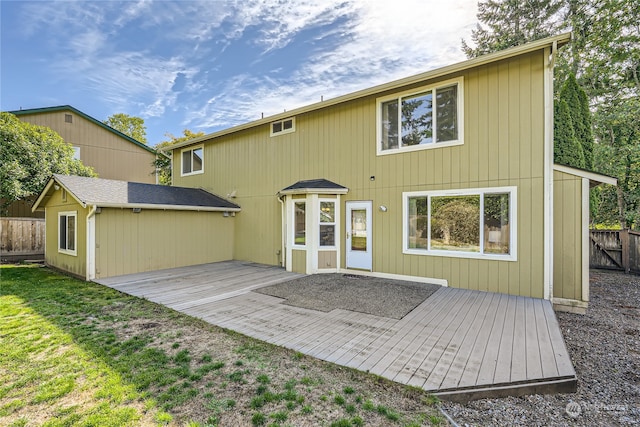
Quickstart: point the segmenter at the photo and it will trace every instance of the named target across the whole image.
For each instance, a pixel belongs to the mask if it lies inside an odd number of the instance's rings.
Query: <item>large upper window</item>
[[[59,230],[58,247],[59,252],[72,255],[76,255],[77,253],[76,247],[77,237],[77,212],[59,212],[58,217]]]
[[[441,83],[438,85],[414,90],[379,98],[377,103],[378,107],[378,154],[387,154],[407,150],[413,150],[440,147],[447,145],[457,145],[463,143],[462,128],[462,78]]]
[[[459,191],[416,192],[404,193],[404,252],[414,254],[427,254],[475,258],[516,259],[515,247],[516,187],[496,188],[478,189]]]
[[[200,146],[182,150],[181,154],[182,156],[182,164],[181,175],[187,175],[201,173],[203,172],[203,146]]]

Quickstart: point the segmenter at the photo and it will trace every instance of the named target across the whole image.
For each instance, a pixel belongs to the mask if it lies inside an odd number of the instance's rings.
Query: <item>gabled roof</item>
[[[122,138],[156,155],[156,150],[141,142],[134,139],[88,115],[80,111],[69,105],[61,105],[63,106],[59,106],[31,109],[24,109],[8,112],[16,116],[29,115],[65,111],[69,111],[99,126],[108,131],[113,133]]]
[[[612,177],[594,172],[579,168],[571,167],[555,163],[553,166],[553,170],[584,178],[589,179],[590,183],[590,187],[594,187],[600,184],[608,184],[612,185],[617,186],[617,178]]]
[[[299,181],[285,188],[278,193],[279,195],[290,194],[304,194],[308,193],[319,194],[346,194],[349,189],[326,179],[313,179],[311,180],[305,180]]]
[[[571,41],[571,33],[564,33],[500,51],[484,55],[461,62],[436,69],[362,90],[295,109],[219,131],[166,147],[163,151],[168,151],[190,145],[199,143],[243,130],[248,129],[291,117],[342,103],[392,90],[396,90],[406,86],[437,78],[487,64],[536,51],[549,47],[559,47]]]
[[[79,203],[83,206],[156,209],[175,210],[220,211],[234,212],[240,211],[240,206],[206,191],[202,189],[158,185],[97,178],[62,175],[55,174],[51,179],[34,204],[32,210],[34,211],[42,207],[52,195],[56,184],[63,188]]]

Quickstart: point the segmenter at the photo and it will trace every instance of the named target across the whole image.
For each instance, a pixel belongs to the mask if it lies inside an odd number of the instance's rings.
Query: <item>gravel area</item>
[[[337,308],[365,313],[378,316],[401,319],[441,287],[437,285],[343,274],[316,274],[254,290],[260,293],[285,299],[287,305],[327,312]]]
[[[461,404],[443,402],[442,407],[459,426],[615,426],[640,425],[640,277],[616,272],[591,271],[591,303],[586,315],[556,313],[578,377],[578,389],[576,393],[551,395],[533,395],[516,398],[487,399]]]

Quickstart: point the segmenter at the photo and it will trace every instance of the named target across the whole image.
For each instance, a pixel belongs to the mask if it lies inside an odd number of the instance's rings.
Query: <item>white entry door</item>
[[[346,267],[355,269],[372,270],[372,243],[371,239],[372,223],[372,205],[370,201],[367,202],[346,202]]]

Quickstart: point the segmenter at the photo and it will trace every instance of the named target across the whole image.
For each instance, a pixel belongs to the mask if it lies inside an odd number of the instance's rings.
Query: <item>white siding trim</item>
[[[581,301],[588,302],[590,297],[589,280],[589,254],[590,250],[589,235],[590,203],[590,182],[588,178],[582,178],[582,218],[581,265],[582,278],[581,279]]]
[[[553,117],[553,66],[550,60],[550,55],[556,55],[558,52],[552,52],[550,47],[546,47],[544,51],[544,130],[544,176],[543,225],[543,298],[547,300],[551,300],[553,293],[553,198],[554,193],[553,184],[553,144],[554,140]]]

